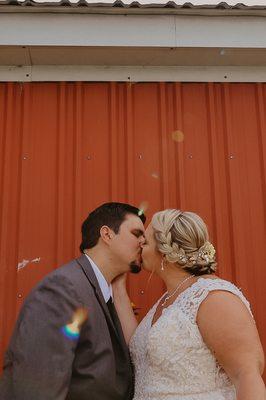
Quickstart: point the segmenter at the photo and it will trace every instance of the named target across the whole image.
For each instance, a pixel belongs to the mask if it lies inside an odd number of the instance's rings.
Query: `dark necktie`
[[[111,297],[110,297],[106,304],[107,304],[108,309],[114,325],[118,334],[119,334],[121,330],[120,325],[120,321],[119,321],[115,307]]]
[[[107,303],[106,303],[111,317],[114,324],[115,328],[117,332],[120,337],[123,336],[121,325],[113,302],[112,301],[112,297],[110,297]],[[130,371],[132,375],[132,380],[131,389],[130,387],[131,394],[130,398],[133,398],[134,390],[134,384],[135,378],[134,367],[129,355],[129,352],[126,346],[127,351],[126,349],[127,358],[126,358],[130,364]]]

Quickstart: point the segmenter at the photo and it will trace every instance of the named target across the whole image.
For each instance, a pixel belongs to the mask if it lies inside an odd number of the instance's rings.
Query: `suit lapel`
[[[101,290],[97,279],[95,275],[91,265],[88,259],[85,255],[83,255],[75,260],[77,261],[77,262],[81,267],[84,273],[94,289],[95,295],[103,311],[109,326],[115,334],[119,342],[123,345],[125,344],[124,342],[124,338],[121,328],[119,333],[116,328],[117,327],[115,327],[107,306]]]

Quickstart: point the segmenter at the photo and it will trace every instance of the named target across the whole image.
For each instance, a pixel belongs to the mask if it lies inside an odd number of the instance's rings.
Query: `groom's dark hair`
[[[139,209],[131,205],[125,203],[112,202],[108,203],[105,203],[100,206],[90,213],[83,223],[81,228],[82,238],[82,242],[80,246],[80,250],[82,253],[86,249],[92,248],[97,244],[100,237],[100,231],[101,227],[105,225],[110,228],[117,234],[122,223],[125,219],[126,215],[131,214],[138,216],[144,224],[146,220],[144,213],[140,213]]]

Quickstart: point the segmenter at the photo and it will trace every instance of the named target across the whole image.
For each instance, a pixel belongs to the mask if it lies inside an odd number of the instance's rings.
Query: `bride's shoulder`
[[[240,292],[240,290],[235,284],[230,281],[221,278],[215,275],[216,276],[211,275],[213,276],[204,275],[204,276],[199,277],[196,283],[196,287],[200,288],[204,288],[207,290],[225,290],[237,292]]]
[[[215,296],[219,296],[221,299],[221,295],[226,298],[233,295],[237,297],[246,305],[251,313],[249,302],[243,294],[240,288],[233,283],[227,280],[222,279],[216,276],[214,277],[206,277],[208,278],[202,277],[197,280],[198,286],[198,290],[204,290],[205,294],[204,298],[209,297],[208,294],[212,293],[212,294],[216,293]]]

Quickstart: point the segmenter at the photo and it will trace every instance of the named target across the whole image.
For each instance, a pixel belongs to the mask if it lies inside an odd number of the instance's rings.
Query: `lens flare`
[[[182,131],[178,130],[177,130],[173,132],[172,133],[172,139],[177,142],[183,142],[184,140],[184,133]]]
[[[148,203],[147,201],[143,201],[138,208],[139,208],[138,215],[140,216],[146,212],[148,208]]]
[[[74,313],[72,318],[72,322],[62,327],[61,330],[64,336],[71,340],[77,340],[79,337],[82,324],[85,322],[88,317],[88,310],[85,308],[78,308]]]

